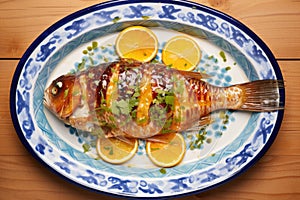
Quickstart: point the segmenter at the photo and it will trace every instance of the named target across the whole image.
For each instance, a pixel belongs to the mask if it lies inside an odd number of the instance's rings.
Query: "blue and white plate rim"
[[[128,4],[139,3],[139,1],[111,1],[92,6],[88,8],[78,11],[66,17],[54,24],[41,34],[30,46],[26,51],[19,62],[14,75],[11,86],[10,98],[10,102],[11,116],[17,133],[19,137],[23,144],[32,155],[39,161],[52,171],[69,181],[78,184],[76,180],[72,180],[68,178],[56,170],[43,160],[39,156],[34,148],[29,144],[19,123],[17,115],[17,107],[16,103],[17,93],[17,85],[19,81],[21,73],[32,52],[38,47],[43,40],[58,28],[67,23],[79,17],[89,13],[95,11],[115,6]],[[225,14],[208,7],[194,3],[186,1],[168,1],[164,0],[159,2],[162,4],[171,4],[187,7],[194,7],[212,15],[214,15],[232,24],[245,32],[252,40],[256,42],[266,55],[274,70],[277,78],[282,80],[283,78],[281,74],[280,69],[271,51],[261,39],[253,32],[244,25],[235,19]],[[214,187],[226,182],[238,176],[243,172],[250,168],[254,164],[262,157],[272,144],[276,137],[278,133],[283,117],[283,111],[279,111],[275,125],[272,133],[268,141],[256,156],[249,162],[244,166],[235,174],[222,181],[215,184],[206,188],[195,191],[180,194],[178,192],[175,196],[197,192],[203,191]],[[79,184],[79,185],[92,190],[99,192],[103,192],[108,194],[112,194],[107,191],[101,191],[90,188],[90,187]],[[148,0],[142,3],[153,3],[158,1]],[[285,94],[283,89],[281,96],[283,103]],[[152,198],[154,196],[147,196]]]

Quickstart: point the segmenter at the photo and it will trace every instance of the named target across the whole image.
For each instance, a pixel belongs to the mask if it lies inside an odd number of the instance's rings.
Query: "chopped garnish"
[[[166,174],[166,169],[164,168],[162,168],[159,170],[161,174]]]
[[[117,16],[117,18],[116,16],[113,20],[112,19],[113,23],[117,23],[120,19],[121,21],[121,18]]]
[[[227,71],[231,70],[231,68],[232,67],[228,66],[224,69]]]
[[[221,56],[224,62],[226,62],[227,61],[226,56],[224,52],[225,51],[220,51],[219,55]]]
[[[69,93],[69,89],[66,89],[64,92],[64,98],[66,98],[67,97]]]
[[[90,151],[91,146],[89,144],[85,143],[82,145],[84,152],[85,153],[87,152]]]

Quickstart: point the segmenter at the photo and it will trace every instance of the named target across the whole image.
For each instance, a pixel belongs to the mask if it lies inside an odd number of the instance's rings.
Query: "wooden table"
[[[231,0],[198,0],[194,1],[222,11],[241,21],[261,37],[273,52],[281,68],[286,84],[286,106],[284,119],[279,134],[271,148],[257,164],[239,177],[228,183],[210,191],[189,197],[184,197],[183,199],[270,199],[300,199],[300,105],[300,0],[241,0],[237,1]],[[73,12],[100,2],[99,0],[72,0],[56,1],[42,0],[10,1],[0,0],[0,126],[0,199],[21,199],[25,200],[40,199],[70,199],[74,200],[89,199],[112,199],[106,196],[82,189],[65,181],[52,173],[33,158],[23,146],[18,138],[10,118],[9,103],[9,94],[12,77],[17,64],[23,53],[37,36],[56,21]]]

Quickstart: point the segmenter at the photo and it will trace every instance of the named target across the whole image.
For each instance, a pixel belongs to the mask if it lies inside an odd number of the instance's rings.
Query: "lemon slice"
[[[162,140],[167,142],[166,143],[147,141],[146,146],[146,151],[151,161],[156,165],[160,167],[172,167],[180,163],[185,155],[185,151],[186,147],[185,145],[185,141],[182,135],[178,133],[173,133],[175,134],[169,134],[160,136],[158,137],[163,137]]]
[[[136,139],[128,139],[131,143],[127,143],[116,138],[100,138],[97,140],[97,144],[96,146],[97,152],[99,155],[103,160],[112,164],[121,164],[131,159],[135,154],[138,148],[138,140]]]
[[[185,35],[180,35],[172,38],[167,42],[163,49],[162,54],[162,60],[165,65],[170,66],[179,70],[191,71],[199,64],[201,57],[201,51],[197,43],[191,38]]]
[[[120,33],[117,38],[115,43],[116,49],[117,54],[122,58],[133,59],[143,62],[148,62],[152,60],[156,55],[158,50],[158,41],[156,35],[149,29],[145,27],[139,26],[133,26],[127,28],[120,32]]]

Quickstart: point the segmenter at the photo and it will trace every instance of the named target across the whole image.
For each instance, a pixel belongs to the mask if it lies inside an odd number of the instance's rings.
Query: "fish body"
[[[204,117],[217,110],[226,109],[252,111],[271,111],[282,109],[279,100],[279,90],[282,86],[281,81],[271,80],[263,80],[226,87],[216,87],[202,80],[206,76],[196,72],[179,71],[161,64],[143,63],[137,61],[120,59],[120,61],[102,64],[74,74],[63,75],[54,80],[45,91],[44,98],[44,105],[60,119],[66,123],[78,129],[91,132],[101,132],[107,137],[126,137],[146,139],[161,134],[184,131],[192,127]]]

